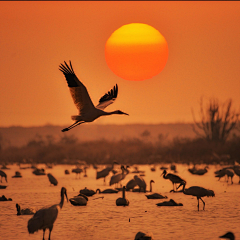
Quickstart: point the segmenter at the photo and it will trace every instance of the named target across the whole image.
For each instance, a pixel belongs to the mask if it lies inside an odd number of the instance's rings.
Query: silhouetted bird
[[[118,93],[118,85],[114,86],[110,91],[100,98],[98,106],[94,106],[86,88],[83,84],[77,77],[74,72],[72,65],[70,60],[70,66],[65,62],[59,66],[59,70],[62,71],[67,81],[68,86],[70,90],[71,95],[76,106],[79,112],[79,115],[72,116],[72,120],[76,122],[61,131],[63,132],[67,131],[83,123],[88,122],[92,122],[99,117],[104,116],[115,114],[122,114],[129,115],[119,110],[108,112],[103,111],[107,106],[111,104],[116,100]]]
[[[31,235],[32,234],[37,231],[42,229],[43,231],[43,240],[44,240],[45,230],[48,229],[49,229],[49,236],[48,240],[50,240],[51,232],[53,228],[53,225],[58,215],[58,212],[62,209],[64,202],[64,195],[65,195],[68,202],[67,192],[66,188],[62,187],[61,190],[61,200],[59,204],[55,204],[49,207],[48,206],[40,209],[37,211],[31,219],[29,219],[28,224],[28,231]]]

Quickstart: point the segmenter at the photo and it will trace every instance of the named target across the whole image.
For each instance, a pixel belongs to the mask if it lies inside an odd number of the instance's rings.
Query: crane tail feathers
[[[81,119],[82,118],[78,115],[75,115],[71,116],[71,119],[75,121],[80,121]]]
[[[31,217],[33,218],[29,219],[28,224],[28,231],[31,235],[32,234],[35,232],[36,232],[41,229],[42,224],[41,220],[40,222],[38,217]]]

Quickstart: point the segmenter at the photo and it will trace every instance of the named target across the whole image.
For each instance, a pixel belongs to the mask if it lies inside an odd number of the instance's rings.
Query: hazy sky
[[[14,125],[33,126],[49,124],[68,125],[72,124],[71,116],[78,113],[72,99],[64,77],[58,69],[60,63],[71,60],[76,74],[86,86],[94,103],[97,104],[100,97],[113,87],[117,83],[119,87],[119,94],[116,102],[105,109],[111,111],[117,109],[127,112],[130,116],[108,116],[97,119],[94,124],[101,124],[114,123],[118,124],[145,123],[192,122],[192,107],[198,117],[200,97],[204,97],[206,104],[208,99],[214,97],[223,102],[232,97],[234,109],[239,110],[240,100],[240,2],[218,1],[205,2],[195,1],[191,2],[169,1],[145,1],[135,2],[123,1],[93,2],[89,1],[59,2],[38,1],[34,2],[6,2],[0,1],[0,47],[1,51],[0,66],[1,77],[0,84],[0,126],[10,126]],[[115,30],[128,23],[144,23],[153,26],[164,36],[168,44],[169,54],[167,63],[163,71],[152,79],[141,81],[127,81],[115,75],[108,67],[105,60],[104,50],[106,41]]]

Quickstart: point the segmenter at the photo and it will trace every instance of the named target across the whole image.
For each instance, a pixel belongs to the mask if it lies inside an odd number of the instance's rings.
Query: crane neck
[[[150,192],[152,192],[152,181],[150,181]]]
[[[61,200],[59,204],[60,208],[62,209],[64,202],[64,194],[61,195]]]
[[[125,188],[123,188],[122,194],[122,198],[125,199]]]
[[[96,191],[96,193],[101,193],[101,189],[100,191],[99,187]]]

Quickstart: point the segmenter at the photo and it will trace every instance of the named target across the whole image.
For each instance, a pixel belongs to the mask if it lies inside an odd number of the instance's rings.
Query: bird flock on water
[[[67,191],[66,187],[62,187],[60,193],[60,202],[50,206],[43,207],[36,211],[32,208],[21,208],[20,204],[16,203],[17,215],[32,215],[27,224],[27,229],[30,235],[42,229],[43,233],[43,240],[45,239],[45,231],[49,230],[48,240],[50,240],[53,228],[60,211],[63,207],[65,198],[74,206],[86,206],[90,197],[97,195],[117,194],[121,191],[121,197],[116,198],[116,206],[129,206],[130,202],[127,196],[127,192],[133,192],[144,193],[147,199],[164,199],[169,198],[159,193],[152,193],[152,185],[156,181],[150,180],[148,191],[147,184],[144,178],[144,171],[140,171],[136,168],[131,173],[136,174],[127,183],[123,185],[124,178],[130,173],[128,165],[121,165],[119,172],[114,170],[114,166],[120,164],[115,160],[111,166],[105,168],[99,171],[96,166],[96,180],[103,179],[103,184],[106,184],[106,178],[112,173],[109,183],[109,188],[102,190],[98,188],[94,190],[86,188],[80,189],[79,194],[68,199]],[[74,123],[68,127],[63,129],[62,132],[68,131],[83,123],[92,122],[101,117],[115,114],[120,115],[129,115],[121,110],[106,112],[105,108],[111,104],[116,100],[118,93],[118,86],[117,84],[109,91],[100,98],[98,103],[95,107],[84,84],[79,80],[74,71],[70,60],[69,65],[65,62],[59,66],[59,70],[63,73],[66,80],[74,103],[78,111],[78,115],[74,115],[71,117]],[[159,176],[171,181],[173,188],[170,193],[181,192],[186,195],[190,195],[196,197],[198,202],[197,207],[198,211],[200,210],[199,203],[199,199],[203,204],[203,210],[205,210],[205,201],[201,198],[206,197],[215,197],[214,191],[200,186],[191,186],[186,189],[187,181],[178,175],[171,173],[167,173],[166,169],[162,169],[163,173]],[[233,184],[233,176],[236,174],[239,178],[240,184],[240,167],[235,165],[218,170],[214,173],[219,182],[221,178],[225,176],[227,183],[230,178],[230,184]],[[47,175],[50,185],[57,186],[59,181],[50,173],[46,174],[44,169],[39,169],[35,167],[33,171],[34,175]],[[154,239],[152,232],[145,233],[140,231],[135,236],[134,240],[145,240]],[[202,169],[197,169],[195,165],[188,169],[189,173],[197,175],[205,175],[208,171],[208,166]],[[169,201],[164,200],[156,204],[156,206],[183,206],[183,203],[177,203],[172,197]],[[80,173],[85,172],[84,177],[87,177],[87,168],[85,165],[84,169],[77,167],[71,171],[76,174],[76,178],[80,178]],[[231,231],[218,237],[232,240],[236,238]],[[7,174],[0,169],[1,183],[5,180],[7,184]],[[17,170],[12,178],[22,178],[21,173]],[[13,200],[2,195],[0,201],[11,201]],[[176,173],[176,166],[172,164],[170,169]],[[0,189],[4,189],[8,186],[0,185]],[[65,175],[70,174],[69,170],[65,170]],[[155,165],[150,171],[156,171]],[[104,197],[99,197],[91,198],[93,200]]]
[[[121,196],[116,197],[116,206],[128,207],[131,203],[131,199],[127,197],[129,191],[136,194],[143,193],[147,199],[162,199],[162,202],[155,203],[157,207],[183,207],[183,204],[176,202],[172,197],[167,201],[168,196],[165,196],[159,193],[153,193],[153,184],[155,184],[155,180],[150,180],[148,185],[144,178],[144,171],[138,171],[136,166],[134,171],[129,170],[133,167],[126,165],[121,165],[115,161],[109,167],[103,168],[103,170],[107,169],[108,173],[104,175],[103,185],[106,185],[107,178],[109,187],[104,189],[97,188],[96,190],[90,189],[86,187],[79,190],[79,194],[68,199],[67,189],[62,186],[60,193],[60,202],[50,206],[43,207],[36,211],[33,207],[22,208],[19,203],[16,203],[17,215],[33,215],[27,222],[27,228],[30,235],[40,230],[44,231],[41,239],[45,239],[45,233],[47,229],[49,233],[48,238],[50,240],[54,224],[64,204],[64,198],[68,203],[68,201],[74,206],[87,206],[90,197],[91,201],[99,198],[104,199],[103,195],[107,196],[109,194],[121,194]],[[181,193],[195,197],[197,200],[197,211],[205,210],[205,204],[204,197],[214,197],[215,195],[214,191],[200,186],[191,186],[186,189],[187,181],[178,175],[170,172],[169,173],[165,168],[159,176],[159,177],[165,180],[169,180],[172,184],[172,188],[168,193]],[[154,239],[152,233],[137,232],[135,239]],[[49,187],[58,185],[58,181],[51,173],[47,173],[46,175],[49,181],[50,185]],[[235,239],[235,235],[231,232],[219,236],[219,238],[231,239]],[[219,172],[225,171],[226,169],[238,169],[237,165],[231,166],[215,171],[215,177],[219,175]],[[0,199],[0,201],[12,201],[12,198],[7,198],[3,195]],[[7,173],[1,170],[1,174],[7,183]],[[96,180],[99,181],[98,167],[94,166],[96,173]],[[130,180],[122,182],[129,173],[132,177]],[[119,170],[117,171],[112,171],[116,165],[120,165]],[[226,171],[226,181],[229,185],[233,183],[228,182],[228,176]],[[199,199],[203,205],[201,208]],[[35,174],[36,167],[32,173]],[[113,181],[115,175],[117,180]],[[84,166],[85,170],[89,167]]]

